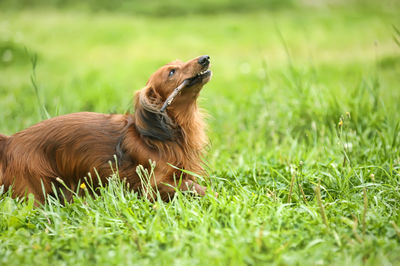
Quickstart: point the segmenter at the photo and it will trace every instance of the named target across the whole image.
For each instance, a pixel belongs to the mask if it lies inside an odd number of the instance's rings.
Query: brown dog
[[[196,102],[201,88],[210,80],[212,72],[208,70],[210,62],[208,56],[202,56],[186,62],[176,61],[163,66],[152,75],[144,88],[135,94],[135,114],[117,114],[113,115],[85,112],[64,115],[43,121],[11,136],[0,135],[0,184],[7,189],[11,186],[13,190],[13,196],[23,197],[31,192],[39,202],[44,202],[46,194],[53,194],[52,185],[69,200],[73,197],[69,190],[76,191],[79,183],[85,182],[85,177],[98,175],[103,183],[113,174],[109,162],[117,158],[120,179],[125,179],[133,191],[139,191],[142,185],[136,169],[139,164],[149,169],[149,159],[157,163],[150,184],[159,191],[163,200],[167,200],[174,194],[177,180],[182,177],[179,190],[193,190],[203,196],[206,189],[195,182],[195,178],[172,167],[168,164],[199,174],[203,173],[201,158],[206,141],[203,119]],[[97,178],[92,178],[94,185],[98,184]]]

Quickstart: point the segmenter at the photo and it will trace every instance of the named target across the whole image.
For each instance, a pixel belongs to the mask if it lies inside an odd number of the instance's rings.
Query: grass
[[[399,27],[398,6],[390,4],[372,8],[356,6],[300,7],[267,11],[171,17],[162,17],[100,12],[96,14],[70,10],[0,10],[0,133],[12,134],[41,120],[45,109],[52,116],[79,111],[120,112],[130,111],[133,92],[143,87],[150,74],[161,65],[176,58],[186,60],[201,54],[210,54],[214,78],[205,88],[199,101],[208,114],[210,147],[206,158],[210,177],[208,184],[219,193],[219,197],[192,198],[179,194],[172,203],[149,202],[127,191],[124,184],[114,177],[108,186],[101,188],[99,197],[76,198],[73,203],[62,206],[55,200],[40,208],[34,208],[32,199],[24,202],[13,199],[5,192],[0,196],[0,264],[8,265],[157,264],[165,265],[174,264],[278,264],[397,265],[400,261],[400,129],[399,100],[400,49],[393,37],[400,38],[392,25]],[[31,82],[32,66],[30,59],[36,53],[38,57],[35,77],[40,105]]]

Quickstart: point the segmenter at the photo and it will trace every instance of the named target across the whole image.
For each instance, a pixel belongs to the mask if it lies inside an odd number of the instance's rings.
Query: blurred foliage
[[[155,16],[177,16],[197,14],[207,14],[209,15],[227,13],[241,13],[257,11],[269,11],[298,8],[315,8],[326,7],[330,8],[335,7],[341,7],[362,9],[374,11],[383,9],[394,10],[400,8],[400,1],[394,0],[385,0],[381,1],[367,0],[301,0],[297,1],[291,0],[249,0],[245,1],[239,0],[203,0],[193,1],[171,0],[116,0],[112,1],[104,0],[88,0],[86,1],[72,0],[0,0],[0,8],[8,10],[35,9],[71,9],[94,12],[115,12],[127,14],[135,14]]]
[[[131,14],[138,14],[162,16],[171,16],[193,14],[211,14],[229,12],[243,12],[264,9],[277,9],[290,7],[294,5],[294,0],[249,0],[245,1],[239,0],[220,0],[216,1],[212,0],[187,1],[175,0],[117,0],[113,1],[103,0],[90,0],[86,1],[68,0],[21,0],[17,1],[11,0],[2,0],[0,5],[11,9],[47,7],[56,8],[75,8],[93,11],[113,11]]]
[[[0,39],[0,68],[3,67],[9,66],[13,64],[18,64],[27,63],[28,61],[27,55],[27,50],[23,47],[20,45],[12,41],[1,41]]]

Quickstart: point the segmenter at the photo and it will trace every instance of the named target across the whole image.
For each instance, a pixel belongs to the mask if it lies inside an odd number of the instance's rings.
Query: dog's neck
[[[195,102],[189,104],[185,110],[179,110],[172,105],[164,112],[160,112],[160,104],[147,96],[144,91],[136,94],[136,100],[134,116],[134,122],[136,130],[141,136],[147,146],[170,158],[172,164],[176,163],[183,164],[181,167],[192,168],[187,170],[200,172],[202,170],[201,163],[201,156],[207,141],[205,133],[205,125],[203,121],[203,116]],[[189,167],[184,165],[191,165]]]
[[[138,96],[137,94],[138,99],[136,100],[134,116],[135,118],[135,126],[137,130],[142,137],[147,139],[151,141],[160,141],[162,142],[175,141],[181,137],[181,130],[179,126],[173,118],[171,118],[167,112],[161,112],[156,103],[149,101],[148,97],[144,96],[141,92]]]

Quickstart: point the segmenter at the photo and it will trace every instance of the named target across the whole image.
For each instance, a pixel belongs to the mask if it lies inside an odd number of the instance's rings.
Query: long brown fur
[[[117,114],[113,115],[87,112],[75,113],[52,118],[41,122],[9,137],[0,134],[0,186],[4,185],[6,189],[12,187],[14,197],[23,197],[32,192],[38,202],[43,203],[47,194],[53,194],[52,186],[63,193],[68,201],[73,197],[69,190],[76,191],[78,184],[85,182],[85,177],[97,177],[96,170],[103,184],[113,174],[109,162],[117,158],[120,179],[126,179],[131,189],[139,191],[142,184],[136,170],[139,164],[149,169],[149,159],[156,163],[154,179],[151,185],[159,191],[162,199],[167,200],[173,196],[177,185],[176,178],[183,177],[180,190],[193,190],[203,196],[206,189],[196,183],[193,176],[185,174],[170,165],[199,174],[204,174],[201,160],[206,142],[205,127],[202,114],[199,110],[196,100],[203,85],[209,81],[211,74],[202,72],[208,69],[209,61],[206,55],[186,62],[176,61],[163,66],[152,75],[144,88],[135,94],[135,112],[131,114]],[[161,106],[174,89],[186,79],[190,80],[189,85],[182,90],[165,112],[160,111]],[[95,187],[99,184],[97,178],[91,178]],[[62,183],[70,189],[66,189]]]

